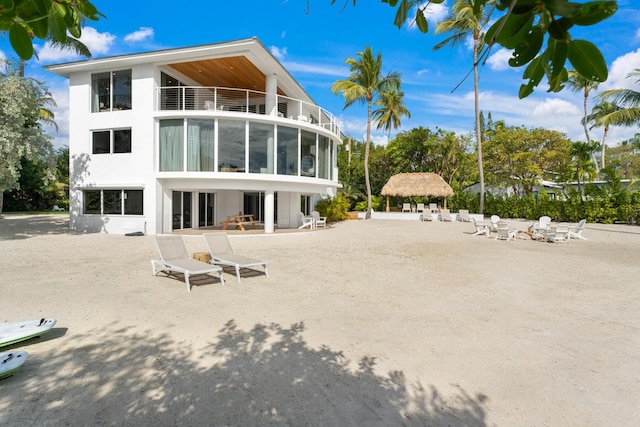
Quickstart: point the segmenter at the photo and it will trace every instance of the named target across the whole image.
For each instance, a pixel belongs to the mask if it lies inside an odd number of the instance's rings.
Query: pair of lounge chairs
[[[183,238],[178,235],[159,235],[154,237],[160,258],[151,260],[153,274],[156,275],[162,271],[168,274],[175,273],[183,273],[188,293],[191,289],[190,276],[214,273],[218,274],[220,282],[224,285],[223,266],[234,267],[238,283],[241,282],[240,269],[252,269],[257,266],[262,266],[265,276],[269,278],[266,261],[252,258],[235,253],[226,233],[217,233],[207,233],[203,234],[211,259],[211,263],[196,260],[190,256]]]

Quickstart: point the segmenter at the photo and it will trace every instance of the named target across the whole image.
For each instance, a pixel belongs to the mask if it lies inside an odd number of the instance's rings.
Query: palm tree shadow
[[[370,426],[409,425],[452,425],[485,426],[485,395],[472,396],[460,388],[454,396],[442,396],[434,386],[425,387],[418,382],[410,382],[400,370],[385,375],[375,374],[375,356],[362,357],[354,370],[343,353],[324,346],[312,349],[303,339],[304,323],[298,323],[286,328],[276,324],[259,324],[248,330],[241,330],[232,319],[220,331],[207,333],[205,324],[203,334],[210,343],[200,350],[178,345],[165,334],[141,334],[113,325],[90,334],[75,336],[70,349],[45,356],[34,353],[21,369],[0,387],[0,408],[11,404],[11,411],[0,411],[0,424],[8,424],[11,420],[31,424],[45,419],[53,425],[78,424],[173,424],[186,416],[190,423],[208,425],[366,425]],[[12,389],[20,389],[29,399],[13,399]]]

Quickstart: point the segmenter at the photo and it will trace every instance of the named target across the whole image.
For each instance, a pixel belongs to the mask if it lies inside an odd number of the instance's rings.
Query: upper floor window
[[[123,153],[131,153],[131,129],[115,129],[117,130],[94,131],[92,133],[92,153],[95,154]]]
[[[127,110],[132,108],[131,74],[131,70],[121,70],[119,71],[107,72],[92,74],[92,112],[96,112],[120,110]]]

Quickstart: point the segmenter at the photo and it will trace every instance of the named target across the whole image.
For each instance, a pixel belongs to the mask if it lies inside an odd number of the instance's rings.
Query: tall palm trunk
[[[365,179],[367,194],[367,211],[365,215],[365,219],[370,219],[371,215],[372,207],[372,198],[370,181],[369,172],[369,165],[370,143],[371,126],[372,106],[372,98],[369,96],[367,104],[368,108],[367,125],[365,147],[364,165]]]
[[[478,166],[480,186],[480,197],[479,214],[483,214],[484,210],[485,191],[485,187],[483,169],[482,144],[482,136],[480,120],[479,93],[479,83],[478,66],[477,62],[480,32],[475,30],[474,35],[473,62],[474,72],[474,96],[475,118],[475,125],[477,141],[477,148]]]
[[[605,124],[604,129],[603,138],[602,142],[601,153],[601,168],[604,169],[605,167],[605,156],[606,140],[609,128],[609,126]]]
[[[590,136],[588,130],[587,121],[588,123],[588,106],[589,88],[585,86],[584,92],[583,109],[584,113],[584,117],[582,121],[587,143],[591,144]],[[597,160],[595,156],[595,152],[591,152],[591,158],[594,164],[596,169],[596,173],[599,172],[598,168],[598,164]]]

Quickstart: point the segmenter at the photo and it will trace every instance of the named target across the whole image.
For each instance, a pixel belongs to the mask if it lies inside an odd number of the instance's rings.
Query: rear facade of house
[[[338,188],[337,146],[343,142],[338,119],[330,112],[315,104],[304,90],[256,38],[228,42],[105,58],[48,66],[48,70],[69,79],[70,224],[72,229],[89,232],[162,234],[178,230],[217,227],[229,215],[250,214],[263,225],[265,233],[272,233],[277,228],[297,228],[300,211],[308,215],[320,199],[334,196]]]

